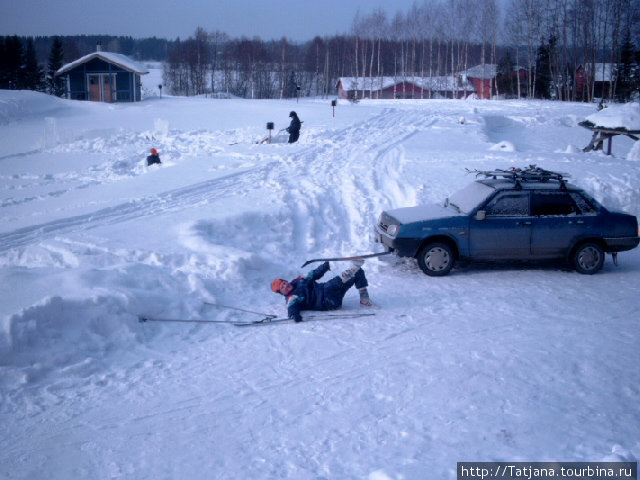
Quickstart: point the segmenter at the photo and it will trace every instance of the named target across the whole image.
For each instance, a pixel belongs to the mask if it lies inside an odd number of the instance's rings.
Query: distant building
[[[103,102],[132,102],[141,100],[141,75],[149,73],[145,66],[121,54],[109,52],[103,52],[98,45],[98,50],[60,68],[54,75],[65,77],[66,97],[70,99]]]
[[[498,92],[496,88],[497,64],[481,64],[459,73],[460,81],[462,83],[467,83],[471,84],[478,98],[485,99],[489,99]]]
[[[429,77],[407,76],[399,76],[395,77],[388,76],[384,77],[340,77],[337,82],[338,96],[342,99],[359,99],[363,98],[382,99],[406,99],[463,98],[474,91],[473,87],[466,83],[460,83],[454,76]]]
[[[616,80],[615,65],[611,63],[589,63],[581,65],[576,69],[575,78],[576,98],[584,97],[588,98],[592,97],[588,94],[587,90],[593,86],[593,97],[598,98],[610,97],[609,91],[611,83]]]

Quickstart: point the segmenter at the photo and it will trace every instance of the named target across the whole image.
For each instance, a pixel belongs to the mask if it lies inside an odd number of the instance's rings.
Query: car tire
[[[455,262],[455,257],[450,246],[445,243],[437,242],[426,245],[420,252],[417,257],[418,265],[424,273],[430,276],[445,276],[450,272]]]
[[[596,243],[589,242],[580,245],[576,248],[573,254],[572,259],[575,270],[579,273],[584,274],[593,274],[599,271],[602,267],[604,263],[605,255],[604,251],[601,246]]]

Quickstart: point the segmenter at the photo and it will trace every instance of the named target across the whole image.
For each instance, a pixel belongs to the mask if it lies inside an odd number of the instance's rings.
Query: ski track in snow
[[[139,324],[136,313],[179,318],[246,319],[249,315],[203,305],[204,300],[269,312],[285,312],[280,299],[268,292],[268,282],[277,275],[297,275],[305,258],[380,250],[371,237],[371,227],[382,209],[439,201],[471,180],[463,176],[464,169],[539,163],[550,169],[569,170],[576,182],[611,206],[640,213],[640,170],[632,160],[563,152],[567,141],[549,133],[560,127],[562,135],[573,135],[583,106],[482,102],[387,103],[337,128],[306,123],[298,145],[251,145],[254,133],[251,129],[171,131],[162,134],[105,129],[72,136],[53,147],[2,156],[0,162],[49,155],[106,155],[91,166],[69,171],[2,173],[2,216],[6,224],[53,198],[52,211],[0,234],[0,264],[3,282],[16,283],[17,305],[0,325],[0,476],[10,479],[38,478],[45,467],[50,478],[233,478],[350,479],[455,478],[457,460],[635,460],[639,455],[637,287],[640,256],[637,251],[622,255],[617,269],[608,260],[601,274],[586,278],[556,266],[474,266],[441,279],[424,277],[413,260],[386,258],[365,263],[373,298],[384,306],[370,317],[241,330],[224,324]],[[104,185],[115,188],[133,181],[123,201],[100,198],[93,204],[65,204],[63,200]],[[147,149],[150,135],[157,135],[164,162],[162,170],[141,168],[139,152]],[[165,181],[170,188],[138,191],[146,177],[148,183]],[[172,171],[188,174],[198,172],[183,183],[166,180]],[[355,294],[345,297],[345,310],[358,308]],[[30,291],[48,293],[30,300]],[[343,267],[333,262],[331,276]],[[137,229],[149,229],[148,239]]]

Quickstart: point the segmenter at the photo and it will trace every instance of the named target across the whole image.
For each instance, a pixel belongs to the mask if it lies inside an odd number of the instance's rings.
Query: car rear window
[[[594,204],[593,201],[588,198],[582,194],[578,192],[570,192],[571,196],[576,203],[579,209],[581,210],[582,214],[589,215],[593,215],[597,214],[597,208]]]

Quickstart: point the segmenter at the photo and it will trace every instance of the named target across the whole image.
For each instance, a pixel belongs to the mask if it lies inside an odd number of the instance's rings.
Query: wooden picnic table
[[[587,152],[594,150],[603,150],[605,140],[608,140],[606,155],[611,155],[612,145],[612,138],[617,135],[624,135],[629,137],[636,141],[640,139],[637,135],[640,135],[640,130],[614,129],[595,126],[590,122],[584,121],[579,123],[579,125],[593,132],[593,136],[590,143],[582,151]]]

